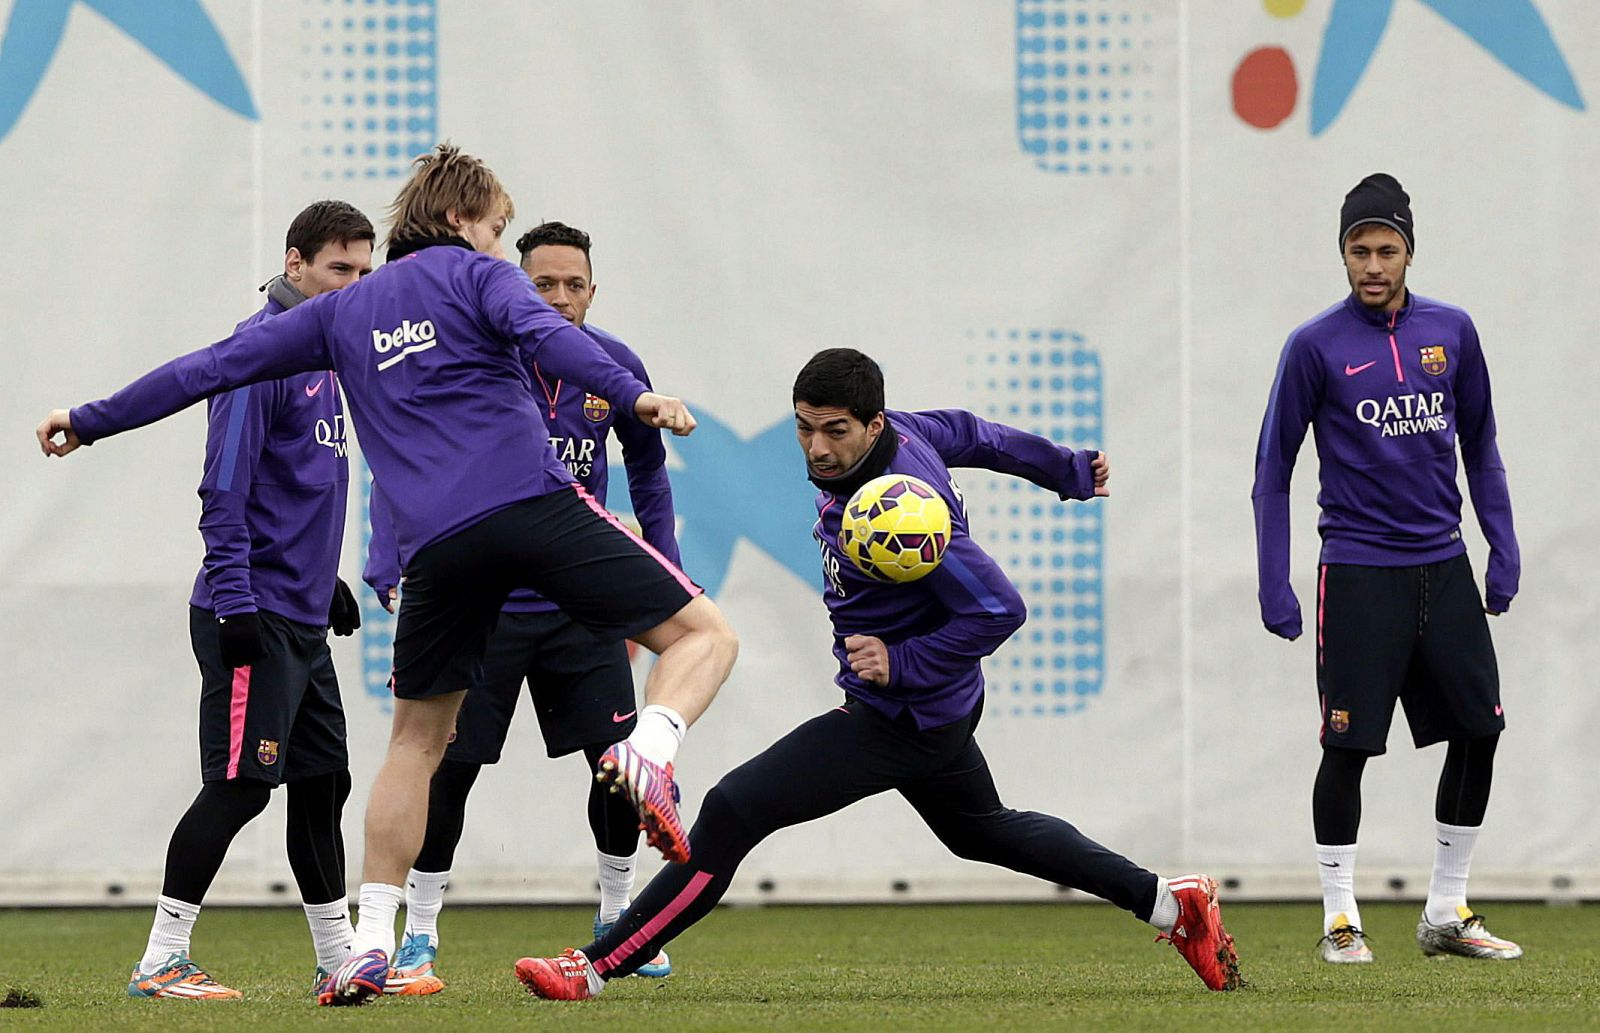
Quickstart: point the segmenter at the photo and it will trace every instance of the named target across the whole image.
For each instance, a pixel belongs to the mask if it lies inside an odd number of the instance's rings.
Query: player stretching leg
[[[882,375],[876,362],[852,349],[832,349],[816,354],[800,373],[793,392],[798,437],[819,496],[815,534],[822,556],[844,704],[811,720],[723,778],[706,796],[692,833],[693,857],[663,869],[606,937],[555,958],[523,958],[516,974],[533,993],[552,999],[587,999],[602,991],[608,980],[628,974],[712,910],[747,854],[771,832],[830,814],[875,793],[898,790],[951,852],[1096,894],[1148,922],[1175,945],[1211,990],[1233,989],[1241,983],[1231,937],[1223,929],[1214,880],[1204,874],[1163,879],[1098,844],[1058,817],[1004,807],[974,736],[985,695],[980,663],[1022,626],[1027,607],[1001,569],[967,534],[966,513],[947,466],[976,466],[1024,478],[1070,499],[1108,495],[1109,466],[1103,454],[1065,450],[1049,441],[954,410],[913,413],[885,411]],[[869,578],[845,559],[838,546],[842,509],[858,487],[883,473],[911,474],[938,490],[952,512],[951,536],[940,567],[916,582],[891,584]]]
[[[211,394],[305,370],[338,371],[368,462],[391,504],[406,587],[398,618],[393,685],[396,700],[388,752],[368,798],[360,917],[352,957],[336,971],[324,1004],[360,1004],[382,992],[394,946],[401,885],[424,840],[429,782],[501,607],[511,589],[531,586],[605,640],[632,638],[659,655],[645,686],[646,703],[661,707],[602,758],[601,771],[633,803],[651,843],[671,858],[687,857],[688,841],[677,813],[671,763],[686,729],[708,706],[736,660],[737,640],[718,609],[678,568],[604,512],[555,457],[536,407],[522,353],[552,376],[579,386],[647,424],[687,435],[696,423],[681,400],[652,392],[534,293],[524,272],[504,260],[500,237],[514,209],[498,179],[479,161],[446,144],[420,159],[393,206],[386,264],[365,279],[163,365],[105,400],[47,414],[35,434],[47,456],[65,456],[87,443],[162,419]]]
[[[1405,281],[1415,244],[1408,197],[1394,177],[1374,173],[1350,191],[1341,210],[1340,245],[1352,294],[1295,330],[1284,347],[1260,436],[1254,490],[1262,619],[1268,630],[1291,641],[1302,633],[1301,612],[1290,582],[1289,483],[1308,424],[1314,429],[1321,466],[1321,564],[1317,578],[1316,671],[1322,718],[1322,759],[1313,791],[1313,818],[1325,906],[1321,957],[1334,964],[1371,962],[1353,889],[1362,773],[1367,757],[1384,753],[1396,699],[1403,703],[1415,746],[1448,743],[1437,792],[1433,875],[1416,939],[1424,952],[1503,960],[1521,957],[1520,946],[1490,934],[1466,901],[1469,864],[1488,804],[1495,745],[1504,726],[1496,661],[1485,615],[1505,612],[1517,590],[1520,564],[1504,470],[1497,448],[1488,376],[1475,327],[1464,310],[1409,293]],[[1461,535],[1455,452],[1458,439],[1480,527],[1489,545],[1485,603],[1480,599]]]
[[[326,638],[329,628],[348,636],[360,624],[355,599],[337,575],[348,479],[340,392],[332,374],[321,370],[216,395],[209,406],[200,528],[207,552],[190,601],[190,638],[202,677],[200,720],[203,787],[172,833],[151,936],[127,986],[129,997],[238,998],[240,992],[218,984],[189,958],[191,932],[205,895],[237,833],[266,807],[274,786],[288,785],[286,849],[302,897],[316,952],[318,985],[346,959],[351,944],[340,815],[350,788],[342,703]],[[374,230],[365,216],[344,202],[321,201],[302,211],[288,228],[284,273],[266,284],[267,304],[239,326],[251,326],[370,273]]]
[[[525,680],[550,758],[581,752],[593,773],[607,748],[630,734],[636,723],[635,691],[625,642],[602,642],[531,589],[514,591],[502,610],[485,654],[483,676],[468,694],[456,718],[455,733],[431,782],[427,831],[422,849],[406,880],[405,931],[384,992],[394,994],[443,989],[435,970],[439,943],[438,918],[464,822],[467,799],[483,765],[498,762]],[[605,400],[532,369],[536,398],[558,458],[601,505],[606,501],[609,474],[606,443],[613,429],[621,445],[630,496],[643,539],[677,565],[679,556],[665,450],[659,431],[619,415]],[[516,241],[522,266],[539,294],[568,321],[584,329],[616,361],[648,386],[648,375],[637,355],[618,339],[585,322],[595,292],[588,234],[555,221],[533,228]],[[631,903],[640,826],[631,806],[609,786],[590,778],[587,814],[596,845],[600,900],[594,935],[602,935]],[[386,607],[392,605],[400,570],[382,504],[374,505],[374,533],[366,578]],[[637,971],[642,976],[663,977],[671,973],[670,961],[664,953]]]

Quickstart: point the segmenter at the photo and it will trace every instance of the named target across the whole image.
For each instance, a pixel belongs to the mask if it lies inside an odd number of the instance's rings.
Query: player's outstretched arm
[[[1022,478],[1056,493],[1062,500],[1109,496],[1109,464],[1103,453],[1094,450],[1074,451],[1047,438],[978,417],[960,408],[891,413],[891,422],[906,421],[932,445],[948,466],[984,469]]]
[[[324,333],[338,292],[327,292],[273,319],[240,329],[226,339],[173,360],[153,370],[106,399],[78,406],[65,413],[54,409],[35,432],[46,455],[64,455],[102,438],[154,423],[184,409],[202,399],[230,389],[295,373],[334,368]],[[53,440],[58,433],[65,437],[61,444]]]
[[[666,468],[667,454],[659,430],[637,420],[618,419],[613,425],[622,452],[632,506],[644,540],[674,564],[681,566],[681,556],[676,537],[676,518],[670,482]],[[613,355],[649,389],[652,385],[647,371],[637,355],[617,341]]]

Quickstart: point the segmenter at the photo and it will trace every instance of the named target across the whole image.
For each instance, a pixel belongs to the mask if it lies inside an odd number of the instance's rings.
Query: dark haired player
[[[1094,893],[1147,921],[1174,944],[1211,990],[1239,986],[1236,954],[1222,925],[1214,880],[1201,874],[1165,880],[1095,843],[1058,817],[1004,807],[974,736],[985,695],[980,663],[1023,625],[1027,607],[1003,572],[968,535],[964,502],[947,467],[973,466],[1021,477],[1069,499],[1108,495],[1109,464],[1101,452],[1076,452],[959,410],[885,411],[882,373],[875,362],[856,350],[820,351],[800,372],[793,390],[797,435],[818,493],[815,531],[826,578],[824,598],[833,622],[843,704],[803,724],[761,754],[729,773],[706,795],[691,835],[692,859],[664,868],[606,936],[555,958],[523,958],[516,974],[537,996],[584,1000],[602,991],[608,980],[626,975],[709,912],[728,887],[740,862],[762,839],[779,829],[831,814],[863,798],[895,789],[953,853]],[[837,544],[843,507],[863,483],[887,472],[919,477],[938,491],[951,510],[952,532],[940,567],[916,582],[891,585],[869,578],[844,557]]]
[[[443,989],[434,971],[439,943],[438,919],[464,823],[467,798],[483,766],[499,760],[525,680],[550,758],[581,751],[592,774],[607,747],[630,734],[636,723],[635,690],[625,642],[600,640],[534,591],[521,588],[507,599],[485,653],[482,679],[470,690],[456,718],[455,733],[431,782],[427,831],[421,852],[406,879],[406,928],[385,993]],[[536,398],[558,458],[601,505],[606,502],[609,474],[606,441],[614,430],[621,445],[631,502],[644,539],[675,564],[680,564],[666,454],[659,431],[634,420],[620,419],[608,402],[531,365]],[[583,328],[610,357],[648,386],[650,381],[640,358],[623,342],[585,321],[595,294],[589,234],[559,222],[546,222],[526,232],[516,241],[522,265],[540,296],[573,325]],[[597,850],[596,867],[600,896],[594,935],[602,935],[631,902],[639,834],[638,819],[625,800],[591,777],[587,813]],[[392,537],[378,534],[388,523],[378,514],[365,578],[388,607],[401,575]],[[669,976],[671,963],[664,953],[638,970],[640,976]]]
[[[1520,958],[1520,946],[1490,934],[1465,898],[1470,860],[1486,812],[1497,740],[1504,726],[1496,661],[1485,615],[1505,612],[1518,588],[1520,562],[1504,469],[1498,452],[1488,376],[1475,326],[1460,308],[1411,294],[1405,283],[1416,240],[1408,196],[1391,175],[1367,176],[1346,196],[1341,212],[1339,241],[1351,294],[1294,331],[1283,349],[1259,439],[1254,490],[1261,613],[1266,629],[1291,641],[1301,633],[1301,612],[1290,583],[1289,483],[1308,424],[1314,429],[1320,463],[1321,559],[1317,584],[1317,679],[1322,717],[1322,757],[1313,792],[1313,816],[1325,907],[1321,957],[1331,963],[1370,963],[1353,887],[1363,768],[1368,757],[1384,753],[1396,699],[1403,702],[1415,746],[1448,743],[1435,804],[1435,863],[1417,939],[1424,953],[1495,959]],[[1479,525],[1490,547],[1484,600],[1479,596],[1460,531],[1461,503],[1455,460],[1458,440]]]
[[[286,848],[312,933],[320,984],[348,955],[353,935],[347,907],[341,811],[350,790],[344,716],[326,633],[351,634],[360,622],[355,600],[337,574],[344,523],[348,475],[340,389],[332,372],[317,370],[216,395],[209,404],[200,529],[207,551],[190,600],[190,638],[202,677],[200,732],[203,787],[173,832],[148,947],[129,980],[128,996],[217,1000],[242,996],[212,979],[189,958],[191,933],[205,895],[237,833],[266,807],[276,785],[288,785]],[[239,328],[255,325],[318,295],[340,289],[370,272],[374,230],[364,214],[342,201],[320,201],[300,212],[288,229],[283,273],[262,286],[268,301]]]
[[[497,177],[479,160],[445,143],[419,158],[393,204],[387,263],[368,278],[163,365],[107,399],[48,414],[35,431],[46,456],[67,456],[86,443],[154,422],[214,393],[298,372],[332,368],[338,372],[370,465],[391,504],[407,589],[398,615],[393,686],[396,699],[388,751],[368,798],[359,923],[351,957],[335,971],[322,1005],[357,1005],[382,993],[395,945],[394,919],[403,897],[402,883],[424,840],[428,786],[500,609],[511,589],[533,586],[602,638],[635,640],[658,654],[645,688],[646,699],[664,710],[604,754],[597,776],[616,784],[641,816],[649,841],[669,857],[686,858],[689,844],[677,812],[672,763],[687,727],[709,706],[737,656],[737,639],[716,607],[680,570],[602,510],[556,458],[536,409],[523,354],[555,377],[579,384],[641,421],[687,435],[696,423],[682,400],[653,393],[532,292],[525,274],[505,261],[500,237],[515,210]]]

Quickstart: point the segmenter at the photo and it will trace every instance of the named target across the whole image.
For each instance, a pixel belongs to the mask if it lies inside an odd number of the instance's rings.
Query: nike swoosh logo
[[[304,390],[307,397],[315,397],[320,391],[324,382],[320,377],[313,385],[307,385]]]
[[[607,867],[614,871],[625,874],[630,872],[633,869],[625,867],[620,867],[607,863]]]
[[[1319,862],[1322,866],[1336,868],[1340,867],[1340,863]]]
[[[1494,710],[1495,716],[1503,716],[1503,710],[1502,705],[1496,704]]]
[[[1449,841],[1447,841],[1436,839],[1436,842],[1440,845],[1448,847],[1452,845]]]
[[[1347,363],[1345,369],[1345,375],[1352,376],[1357,374],[1371,367],[1376,364],[1376,359],[1359,366],[1352,366]]]
[[[340,922],[348,919],[348,913],[335,917],[324,917],[323,920],[333,922]]]
[[[637,711],[633,710],[625,714],[614,712],[612,716],[613,723],[619,724],[624,722],[635,715]]]
[[[165,913],[174,918],[181,918],[182,916],[177,912],[163,906],[162,909]]]

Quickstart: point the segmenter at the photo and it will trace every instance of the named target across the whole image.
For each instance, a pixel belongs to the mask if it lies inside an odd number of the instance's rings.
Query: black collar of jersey
[[[898,435],[884,414],[884,427],[877,439],[860,461],[848,471],[833,478],[821,478],[808,473],[809,480],[820,489],[848,499],[866,482],[882,474],[897,454],[899,443]]]
[[[386,261],[393,261],[415,252],[431,246],[456,246],[472,251],[476,250],[468,241],[461,237],[453,235],[446,236],[426,236],[406,238],[395,242],[389,246]]]

